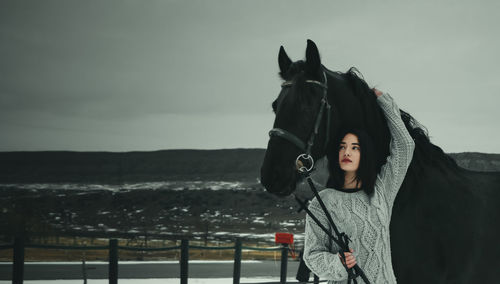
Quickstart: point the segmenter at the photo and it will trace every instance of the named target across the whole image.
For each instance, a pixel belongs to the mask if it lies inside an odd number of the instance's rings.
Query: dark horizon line
[[[4,151],[0,151],[0,153],[45,153],[50,152],[59,153],[63,152],[86,153],[126,153],[149,152],[153,152],[176,151],[212,151],[235,150],[266,150],[266,148],[261,148],[255,147],[251,148],[238,147],[234,148],[229,148],[207,149],[183,148],[160,149],[158,150],[142,150],[120,151],[107,151],[103,150],[91,151],[67,150],[26,150]],[[444,152],[447,154],[462,154],[466,153],[475,154],[492,154],[496,155],[500,153],[492,153],[472,151],[464,151],[462,152],[448,152],[450,153]]]

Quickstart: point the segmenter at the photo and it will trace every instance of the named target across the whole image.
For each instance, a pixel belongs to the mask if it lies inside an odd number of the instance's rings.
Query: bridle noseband
[[[324,150],[326,151],[330,136],[330,128],[331,106],[328,101],[327,96],[327,92],[328,88],[327,83],[327,78],[325,72],[323,71],[324,82],[313,80],[305,80],[306,83],[314,84],[320,86],[323,90],[323,95],[321,101],[321,106],[315,121],[314,130],[307,142],[307,144],[295,135],[281,128],[274,128],[269,131],[269,137],[280,137],[292,143],[305,153],[299,155],[296,159],[296,164],[297,168],[300,172],[313,170],[314,161],[311,155],[311,150],[314,144],[314,140],[318,132],[322,117],[326,110],[327,123],[326,124],[326,136]],[[282,88],[287,87],[291,87],[294,83],[291,81],[287,81],[281,84]],[[310,161],[310,166],[306,167],[299,163],[301,159]]]

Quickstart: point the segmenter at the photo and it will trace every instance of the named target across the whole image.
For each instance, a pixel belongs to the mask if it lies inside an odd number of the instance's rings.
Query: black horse
[[[426,129],[409,114],[401,109],[401,116],[416,145],[413,159],[395,202],[390,226],[393,267],[399,283],[500,283],[500,172],[491,173],[471,171],[462,168],[440,148],[430,142]],[[372,136],[378,155],[377,170],[384,164],[389,153],[390,134],[383,114],[376,101],[376,96],[354,68],[344,73],[331,71],[322,66],[317,46],[308,39],[305,61],[292,62],[282,46],[279,52],[280,77],[292,84],[282,90],[272,106],[276,116],[273,127],[283,129],[294,135],[302,141],[307,141],[312,134],[323,90],[318,84],[310,84],[311,80],[323,82],[325,73],[327,82],[327,98],[331,106],[331,123],[326,123],[326,115],[322,116],[318,132],[311,150],[311,155],[315,161],[325,156],[329,159],[338,159],[338,145],[334,145],[341,127],[355,127],[364,129]],[[293,192],[301,178],[296,169],[296,157],[303,152],[289,140],[273,135],[269,141],[261,170],[261,182],[268,191],[279,196],[287,196]],[[332,136],[327,143],[327,132]],[[489,139],[486,132],[482,139]]]

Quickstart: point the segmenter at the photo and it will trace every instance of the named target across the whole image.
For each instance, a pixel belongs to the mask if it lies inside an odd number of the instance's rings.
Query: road
[[[179,263],[132,263],[120,262],[118,269],[119,278],[127,279],[140,278],[180,278],[180,267]],[[24,270],[24,280],[31,280],[75,279],[83,279],[82,274],[82,263],[37,264],[33,263],[25,263]],[[189,278],[230,278],[233,274],[233,263],[229,262],[199,263],[189,263],[188,270]],[[259,261],[257,262],[242,262],[241,267],[241,277],[260,277],[265,276],[280,277],[280,261]],[[105,263],[87,263],[87,279],[106,279],[108,276],[108,265]],[[12,263],[0,263],[0,280],[12,280]],[[299,262],[295,261],[288,261],[287,277],[295,277]]]

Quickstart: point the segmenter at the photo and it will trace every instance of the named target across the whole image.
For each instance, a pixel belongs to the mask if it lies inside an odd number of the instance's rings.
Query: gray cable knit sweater
[[[364,191],[344,192],[329,188],[322,190],[319,194],[326,206],[340,232],[344,232],[351,238],[350,246],[354,251],[357,263],[363,270],[371,283],[396,283],[396,279],[393,271],[391,257],[389,227],[394,200],[403,181],[412,158],[415,145],[401,118],[399,109],[391,96],[384,92],[377,100],[385,115],[391,135],[390,148],[390,154],[376,179],[373,197],[369,197]],[[340,283],[347,283],[348,274],[338,257],[339,246],[329,238],[311,218],[307,215],[305,229],[305,246],[303,258],[310,270],[321,278],[329,280],[327,284]],[[316,198],[314,198],[308,206],[309,210],[335,235],[326,218]],[[363,283],[362,279],[358,277],[358,283]]]

